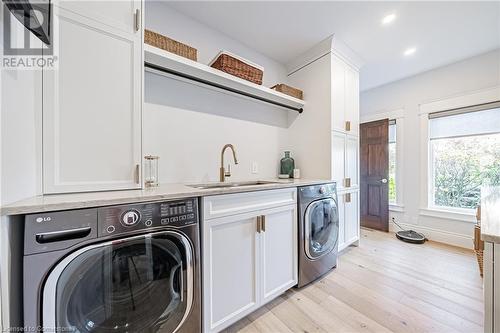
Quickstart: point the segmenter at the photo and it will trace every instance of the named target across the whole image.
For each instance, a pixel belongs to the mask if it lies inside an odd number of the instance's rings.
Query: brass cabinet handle
[[[349,178],[345,178],[344,181],[344,187],[351,187],[351,179]]]
[[[351,131],[351,121],[346,121],[345,124],[345,130],[347,131]]]
[[[260,233],[261,231],[261,216],[257,216],[257,232]]]
[[[141,16],[140,9],[136,9],[134,16],[135,24],[135,29],[136,31],[140,31],[141,20]]]
[[[264,233],[266,230],[266,219],[265,215],[262,215],[261,218],[261,228]]]
[[[346,193],[344,199],[345,197],[345,201],[346,203],[350,203],[351,201],[351,193]]]
[[[135,180],[135,183],[138,184],[140,183],[140,165],[138,164],[136,164],[134,176]]]

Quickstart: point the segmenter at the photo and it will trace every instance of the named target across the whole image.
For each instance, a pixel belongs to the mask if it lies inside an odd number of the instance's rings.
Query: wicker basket
[[[232,75],[254,83],[260,85],[262,84],[263,72],[263,68],[244,59],[228,52],[222,50],[218,55],[210,64],[210,66],[217,69],[225,72]]]
[[[474,251],[476,255],[478,263],[481,278],[482,276],[483,278],[483,263],[484,245],[484,241],[481,240],[481,231],[480,214],[481,210],[480,206],[478,206],[476,214],[477,222],[475,225],[474,230]]]
[[[145,43],[178,55],[192,60],[197,62],[197,49],[157,33],[150,30],[145,30],[144,39]]]
[[[283,84],[278,84],[270,88],[285,94],[302,100],[303,98],[303,91],[299,89],[291,87],[287,85]]]

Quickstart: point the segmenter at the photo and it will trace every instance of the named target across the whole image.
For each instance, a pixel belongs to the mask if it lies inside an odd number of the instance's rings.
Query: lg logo
[[[47,217],[40,217],[36,218],[36,222],[39,223],[46,222],[50,222],[52,220],[50,216],[45,216]]]

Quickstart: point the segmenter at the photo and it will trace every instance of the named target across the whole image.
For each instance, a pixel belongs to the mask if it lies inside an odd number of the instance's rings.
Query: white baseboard
[[[473,249],[473,242],[472,235],[468,236],[461,234],[441,230],[422,226],[404,223],[399,223],[400,226],[405,229],[410,229],[424,234],[427,239],[438,242],[469,249]],[[392,233],[400,230],[394,223],[390,222],[389,225],[389,229]]]

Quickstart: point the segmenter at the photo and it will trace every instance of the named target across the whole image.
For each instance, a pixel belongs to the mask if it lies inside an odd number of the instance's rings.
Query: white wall
[[[425,208],[427,204],[419,199],[421,188],[428,180],[421,179],[420,146],[419,105],[428,102],[469,93],[479,90],[500,85],[500,50],[491,52],[386,85],[366,91],[361,93],[361,117],[367,119],[375,119],[376,115],[399,109],[404,109],[403,147],[404,157],[402,180],[404,187],[404,213],[391,212],[391,216],[395,217],[397,222],[410,224],[413,228],[425,232],[430,239],[434,239],[468,247],[472,246],[471,240],[473,225],[468,222],[425,216],[420,214],[420,208]]]
[[[159,155],[160,182],[192,182],[219,181],[220,151],[224,144],[231,143],[235,145],[240,162],[237,166],[231,165],[234,180],[276,177],[280,158],[286,139],[287,115],[289,111],[279,109],[232,95],[217,93],[212,90],[147,72],[145,79],[145,105],[143,117],[144,138],[143,153],[148,154]],[[198,61],[207,64],[222,50],[230,51],[264,67],[264,86],[271,86],[278,82],[286,82],[286,71],[284,66],[252,50],[248,47],[174,10],[164,3],[146,1],[145,22],[147,28],[192,46],[198,49]],[[251,174],[251,162],[258,162],[259,174]],[[226,152],[226,164],[233,164],[231,154]]]

